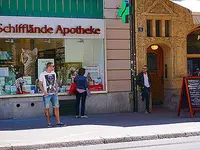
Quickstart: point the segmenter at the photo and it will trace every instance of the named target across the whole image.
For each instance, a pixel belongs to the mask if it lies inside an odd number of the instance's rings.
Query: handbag
[[[71,95],[75,95],[76,93],[76,83],[72,83],[71,87],[70,88],[68,93]]]

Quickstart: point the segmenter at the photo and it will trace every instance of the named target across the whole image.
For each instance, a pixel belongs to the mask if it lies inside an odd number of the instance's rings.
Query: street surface
[[[69,126],[63,127],[55,127],[55,119],[53,116],[52,121],[53,127],[48,129],[45,117],[35,118],[14,119],[4,120],[0,120],[0,149],[20,149],[18,148],[24,149],[53,148],[61,146],[66,147],[72,147],[85,144],[86,145],[92,145],[97,144],[126,142],[135,141],[150,140],[158,139],[179,137],[194,136],[200,136],[200,115],[198,112],[195,118],[189,118],[189,112],[183,112],[180,117],[177,116],[177,112],[171,112],[162,108],[157,109],[153,109],[152,114],[138,113],[105,114],[103,115],[89,115],[89,118],[78,119],[73,116],[62,116],[61,120]],[[103,144],[103,149],[105,146]],[[128,146],[122,145],[126,147]]]
[[[83,146],[67,148],[60,148],[48,149],[51,150],[200,150],[200,136],[196,136],[198,137],[177,138],[168,139],[156,140],[141,141],[135,142],[118,143],[108,144],[97,145],[87,146]],[[42,150],[44,150],[43,148]]]

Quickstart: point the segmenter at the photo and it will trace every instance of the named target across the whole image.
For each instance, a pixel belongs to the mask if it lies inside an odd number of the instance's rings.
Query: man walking
[[[51,127],[50,116],[49,108],[50,104],[50,100],[53,106],[56,119],[56,123],[58,126],[62,126],[64,125],[60,120],[59,112],[59,108],[58,93],[58,83],[57,85],[56,75],[54,71],[54,66],[52,62],[48,62],[46,66],[46,71],[45,71],[40,74],[39,81],[39,86],[41,90],[43,93],[43,99],[45,110],[45,115],[47,119],[48,125],[48,127]]]
[[[150,74],[149,76],[147,65],[144,65],[143,67],[143,71],[138,74],[137,77],[137,84],[141,89],[141,94],[143,102],[145,98],[146,104],[145,114],[146,113],[150,114],[148,113],[150,113],[149,107],[150,99],[150,95],[151,81]]]

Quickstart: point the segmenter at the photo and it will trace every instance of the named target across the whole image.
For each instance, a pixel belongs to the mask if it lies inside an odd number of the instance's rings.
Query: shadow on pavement
[[[124,127],[141,126],[152,125],[173,124],[180,123],[195,122],[199,122],[200,120],[199,114],[197,113],[195,118],[190,118],[189,116],[189,112],[185,111],[185,112],[181,111],[181,116],[179,117],[177,116],[177,112],[171,112],[164,108],[153,108],[152,114],[138,113],[129,113],[111,114],[95,115],[91,115],[87,118],[75,118],[75,116],[61,116],[61,120],[68,126],[87,125],[96,125],[113,126]],[[16,130],[20,130],[35,129],[47,128],[47,123],[45,117],[42,117],[38,118],[32,118],[16,119],[4,120],[0,120],[0,131]],[[55,123],[55,119],[53,116],[51,119],[53,126]]]

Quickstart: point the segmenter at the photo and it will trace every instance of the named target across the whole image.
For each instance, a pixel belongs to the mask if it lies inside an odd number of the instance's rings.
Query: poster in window
[[[88,80],[89,85],[91,85],[95,84],[96,85],[101,84],[99,79],[100,77],[100,70],[99,66],[86,66],[85,69],[86,69],[86,73],[85,74]]]
[[[46,65],[48,62],[52,62],[54,65],[54,59],[38,59],[38,75],[40,75],[40,73],[46,70]]]
[[[0,76],[3,77],[8,77],[9,75],[9,68],[7,67],[1,67],[0,70]]]
[[[78,76],[78,71],[82,66],[82,62],[66,62],[64,65],[67,71],[67,80],[71,80],[73,83],[74,79],[74,78],[77,74]]]

